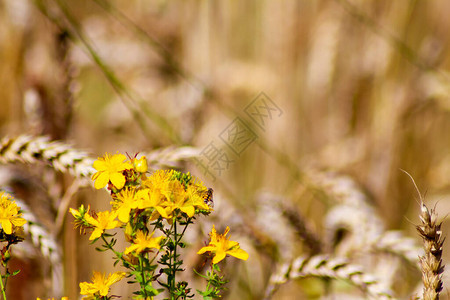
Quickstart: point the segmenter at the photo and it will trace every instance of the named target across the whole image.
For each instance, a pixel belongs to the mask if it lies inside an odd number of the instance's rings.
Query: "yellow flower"
[[[136,202],[135,195],[135,191],[132,189],[125,189],[120,192],[117,196],[118,201],[115,201],[110,204],[114,204],[118,217],[118,218],[121,222],[126,223],[129,221],[129,217],[130,213],[131,210],[137,208],[138,204],[139,204],[137,200]]]
[[[79,227],[80,229],[80,233],[84,232],[86,227],[90,227],[90,225],[85,218],[86,215],[89,215],[90,206],[89,205],[86,209],[83,204],[77,209],[79,210],[72,209],[74,208],[69,208],[70,213],[72,214],[75,219],[74,224],[75,228]]]
[[[89,296],[83,299],[85,299],[93,296],[98,293],[101,296],[106,296],[108,293],[111,285],[121,280],[127,274],[124,272],[117,272],[110,274],[106,277],[105,273],[101,273],[96,271],[94,271],[91,279],[92,283],[85,282],[81,282],[79,285],[81,290],[80,293],[81,295],[85,295]]]
[[[209,245],[202,248],[196,254],[202,254],[206,252],[210,252],[214,254],[213,265],[218,263],[225,258],[227,254],[235,257],[239,259],[246,260],[248,259],[248,253],[241,249],[238,242],[232,241],[226,238],[226,236],[230,230],[228,226],[223,235],[217,233],[214,224],[212,230],[210,234],[210,240]]]
[[[171,181],[173,176],[174,171],[172,170],[157,170],[149,177],[142,183],[147,187],[157,189],[165,189],[165,188],[169,181]]]
[[[83,217],[78,210],[72,209],[74,208],[69,208],[70,213],[72,214],[75,219],[82,219]]]
[[[165,207],[161,206],[162,202],[161,202],[164,197],[159,190],[152,191],[149,189],[142,189],[137,192],[135,197],[138,202],[138,208],[141,209],[154,208],[156,211],[152,215],[151,220],[156,219],[160,215],[166,218],[170,218],[166,212]]]
[[[161,204],[165,207],[165,211],[169,218],[173,218],[173,212],[177,209],[178,209],[183,212],[189,217],[193,217],[195,213],[195,209],[192,203],[186,201],[186,199],[185,199],[181,197],[175,199],[176,201],[177,202],[166,201]]]
[[[87,214],[85,216],[86,221],[92,226],[95,228],[90,237],[89,240],[93,240],[98,238],[102,235],[104,231],[108,229],[112,229],[120,226],[120,222],[116,220],[115,220],[117,216],[117,212],[103,211],[105,212],[100,212],[97,214],[97,218],[95,218]]]
[[[126,255],[134,251],[137,255],[138,254],[144,251],[144,250],[153,248],[159,250],[160,248],[160,244],[163,238],[162,236],[154,238],[152,237],[154,233],[153,231],[150,235],[146,234],[142,231],[137,231],[136,236],[136,237],[133,242],[133,245],[127,247],[124,253]]]
[[[105,187],[109,181],[118,189],[122,189],[126,181],[125,176],[121,173],[127,169],[132,169],[133,167],[130,163],[124,162],[126,159],[125,155],[121,154],[115,154],[111,156],[110,154],[106,153],[104,157],[99,158],[93,163],[93,167],[98,171],[92,176],[92,180],[96,180],[94,185],[96,189],[100,189]]]
[[[206,192],[207,194],[207,188],[202,185],[189,185],[187,189],[187,191],[188,203],[192,204],[195,208],[203,210],[209,211],[212,209],[205,202]]]
[[[4,192],[0,192],[0,223],[3,229],[6,234],[12,234],[13,226],[18,227],[23,226],[27,221],[21,217],[23,215],[19,211],[20,209],[14,201],[12,201],[13,197],[8,194]]]

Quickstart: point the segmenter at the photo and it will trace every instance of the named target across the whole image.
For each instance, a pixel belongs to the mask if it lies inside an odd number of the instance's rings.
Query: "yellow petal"
[[[81,291],[80,292],[81,295],[86,295],[95,293],[97,290],[93,285],[92,283],[85,282],[81,282],[79,285]]]
[[[249,256],[247,252],[241,249],[237,249],[235,250],[227,251],[227,255],[228,254],[235,257],[239,259],[245,260],[245,261],[247,260]]]
[[[196,253],[198,254],[202,254],[209,251],[210,252],[214,251],[216,248],[217,247],[206,246],[204,247],[203,247]]]
[[[126,223],[129,221],[130,210],[132,209],[126,208],[122,208],[118,210],[118,218],[121,222]]]
[[[195,212],[195,208],[192,206],[186,206],[188,207],[184,207],[180,208],[180,210],[188,215],[188,217],[190,217],[194,216]]]
[[[93,166],[97,171],[106,171],[108,168],[108,164],[101,158],[99,158],[99,160],[94,161]]]
[[[110,179],[108,174],[105,172],[101,172],[97,177],[95,181],[94,186],[97,189],[101,189],[105,187],[108,183],[109,179]]]
[[[217,252],[213,259],[213,264],[217,264],[218,263],[226,257],[226,256],[225,252],[222,251],[218,253]]]
[[[69,208],[70,213],[74,216],[73,217],[78,218],[82,217],[81,216],[78,210],[72,209],[74,208]]]
[[[164,218],[168,219],[169,217],[166,211],[166,210],[159,206],[156,206],[156,209],[159,214]]]
[[[12,225],[10,221],[8,220],[2,220],[1,223],[3,229],[6,234],[11,234],[12,232]]]
[[[99,294],[102,296],[107,296],[109,290],[109,286],[105,286],[107,285],[103,286],[99,289]]]
[[[126,273],[124,272],[114,272],[113,274],[109,275],[107,281],[107,285],[111,285],[119,281],[126,276]]]
[[[113,184],[117,189],[120,189],[124,187],[125,183],[125,177],[123,174],[119,173],[112,173],[109,178]]]
[[[98,228],[96,228],[92,233],[89,239],[89,240],[93,240],[97,238],[101,237],[101,236],[103,232],[103,230]]]
[[[123,253],[126,255],[138,249],[139,247],[139,245],[135,244],[132,245],[126,248],[125,252]]]
[[[125,155],[121,154],[114,154],[111,158],[110,160],[111,164],[120,164],[124,162],[127,158]]]
[[[96,226],[100,223],[97,220],[90,215],[89,214],[85,214],[84,219],[85,217],[85,219],[89,224],[93,226]]]
[[[11,221],[13,225],[18,227],[22,226],[26,223],[28,222],[25,219],[18,217],[15,218],[11,219]]]

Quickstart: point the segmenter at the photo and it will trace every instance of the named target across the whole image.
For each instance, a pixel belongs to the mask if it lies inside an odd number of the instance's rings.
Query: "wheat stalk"
[[[330,257],[326,255],[317,255],[309,258],[301,257],[297,258],[291,263],[283,264],[276,273],[271,276],[269,285],[266,291],[265,299],[270,299],[278,287],[290,280],[311,277],[317,277],[327,279],[344,280],[361,289],[367,295],[379,299],[394,299],[390,290],[380,284],[374,275],[364,272],[362,267],[358,265],[349,263],[347,259],[339,257]]]
[[[85,178],[90,176],[93,171],[92,164],[93,160],[85,152],[73,149],[70,145],[56,141],[49,141],[49,138],[44,136],[33,137],[26,135],[21,135],[14,138],[5,137],[0,142],[0,163],[12,163],[16,162],[29,163],[36,163],[42,161],[48,164],[56,170],[69,173],[78,178]]]
[[[355,243],[360,244],[366,244],[378,238],[385,230],[383,222],[377,212],[371,204],[369,199],[354,180],[350,177],[331,172],[326,173],[320,172],[312,172],[314,182],[337,204],[327,214],[326,218],[327,226],[329,232],[327,241],[332,245],[333,232],[337,224],[341,227],[346,227],[353,235]]]
[[[45,136],[34,137],[26,135],[21,135],[13,138],[5,137],[0,142],[0,163],[11,163],[15,162],[30,163],[35,163],[39,161],[43,161],[58,171],[67,172],[78,178],[89,177],[94,171],[92,164],[94,160],[90,157],[85,152],[77,150],[65,143],[57,141],[49,141],[49,138]],[[180,162],[197,157],[201,151],[196,148],[186,146],[177,148],[172,146],[155,150],[144,154],[147,156],[150,166],[154,169],[165,167],[179,167]]]
[[[322,242],[319,237],[312,229],[308,221],[298,210],[295,206],[291,204],[286,201],[275,201],[276,208],[280,210],[283,217],[286,218],[289,223],[295,231],[295,232],[302,241],[304,245],[308,248],[311,255],[323,252],[323,247]]]
[[[24,226],[24,232],[31,237],[31,241],[35,248],[39,249],[42,254],[50,262],[51,270],[52,284],[53,292],[52,290],[53,295],[62,295],[62,283],[63,269],[61,255],[61,249],[51,233],[46,228],[39,224],[38,217],[34,215],[30,209],[23,200],[16,198],[13,199],[21,209],[22,216],[27,222]],[[25,256],[31,252],[24,249],[23,253]],[[20,250],[21,243],[17,246]]]
[[[158,169],[166,167],[175,168],[180,167],[180,162],[198,157],[201,151],[194,147],[185,146],[183,147],[177,147],[169,146],[169,147],[157,149],[152,151],[145,154],[149,163],[149,167],[153,169]]]
[[[427,207],[424,203],[424,199],[417,186],[412,176],[407,171],[401,170],[410,177],[419,196],[420,202],[419,204],[421,209],[420,216],[421,224],[416,226],[416,228],[423,240],[425,254],[419,257],[420,265],[422,271],[423,289],[423,300],[439,300],[439,294],[443,289],[442,274],[444,270],[444,266],[442,262],[442,256],[444,239],[442,237],[442,232],[441,228],[442,222],[437,221],[438,216],[434,208],[430,210]]]
[[[425,254],[419,258],[422,271],[422,277],[424,286],[423,295],[423,300],[435,300],[439,299],[439,293],[443,290],[442,274],[444,270],[444,266],[442,263],[442,256],[444,239],[442,239],[442,233],[441,228],[442,222],[437,222],[437,215],[434,209],[429,210],[422,201],[421,204],[421,212],[420,216],[421,224],[416,227],[420,235],[423,239]]]
[[[419,261],[419,256],[423,254],[423,249],[418,246],[415,239],[404,236],[402,232],[394,230],[385,232],[377,239],[370,245],[371,251],[382,252],[386,252],[398,256],[412,264],[412,265],[417,266]]]
[[[366,295],[380,299],[394,299],[390,290],[379,283],[375,276],[364,272],[361,266],[349,263],[347,259],[339,257],[331,257],[324,255],[317,255],[309,258],[301,257],[297,258],[291,263],[283,264],[276,273],[271,276],[269,285],[266,291],[265,299],[269,299],[280,285],[285,283],[290,280],[311,277],[317,277],[327,279],[344,280],[361,289]]]

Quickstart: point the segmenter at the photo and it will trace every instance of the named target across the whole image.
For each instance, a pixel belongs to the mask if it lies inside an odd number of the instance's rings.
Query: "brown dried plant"
[[[421,225],[416,226],[417,229],[424,242],[425,255],[420,257],[420,262],[424,287],[423,296],[423,300],[434,300],[439,299],[439,293],[443,290],[442,274],[444,270],[444,266],[442,260],[443,245],[445,238],[442,238],[442,233],[441,229],[442,221],[437,222],[437,214],[434,209],[429,210],[422,201],[421,203],[421,213],[420,215]]]
[[[419,195],[421,211],[420,216],[421,224],[416,226],[416,228],[423,240],[425,254],[419,257],[423,283],[423,300],[435,300],[439,299],[439,294],[443,289],[442,274],[444,270],[444,266],[442,260],[443,244],[446,238],[442,238],[442,231],[441,229],[442,221],[438,221],[438,216],[435,209],[436,208],[430,209],[424,204],[424,199],[411,175],[405,171],[404,172],[410,177]]]

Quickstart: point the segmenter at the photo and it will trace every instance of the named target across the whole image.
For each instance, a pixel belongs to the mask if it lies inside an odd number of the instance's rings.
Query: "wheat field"
[[[445,219],[450,210],[450,63],[448,1],[381,0],[245,1],[2,0],[0,6],[0,188],[13,194],[27,220],[25,241],[13,249],[10,267],[22,271],[7,281],[8,299],[62,298],[80,299],[79,282],[88,280],[93,269],[114,272],[110,256],[97,252],[74,226],[69,209],[89,202],[95,211],[109,206],[108,192],[92,188],[93,161],[107,152],[147,155],[150,169],[173,168],[194,174],[214,190],[214,211],[209,218],[200,218],[186,238],[188,246],[184,261],[189,267],[182,276],[196,288],[202,284],[191,268],[208,268],[196,253],[205,242],[212,223],[223,231],[229,225],[233,236],[251,256],[246,262],[231,260],[222,266],[230,281],[222,299],[449,299],[447,274],[442,268],[450,257],[443,240],[448,228]],[[114,286],[111,293],[130,300],[134,286],[123,282]]]

